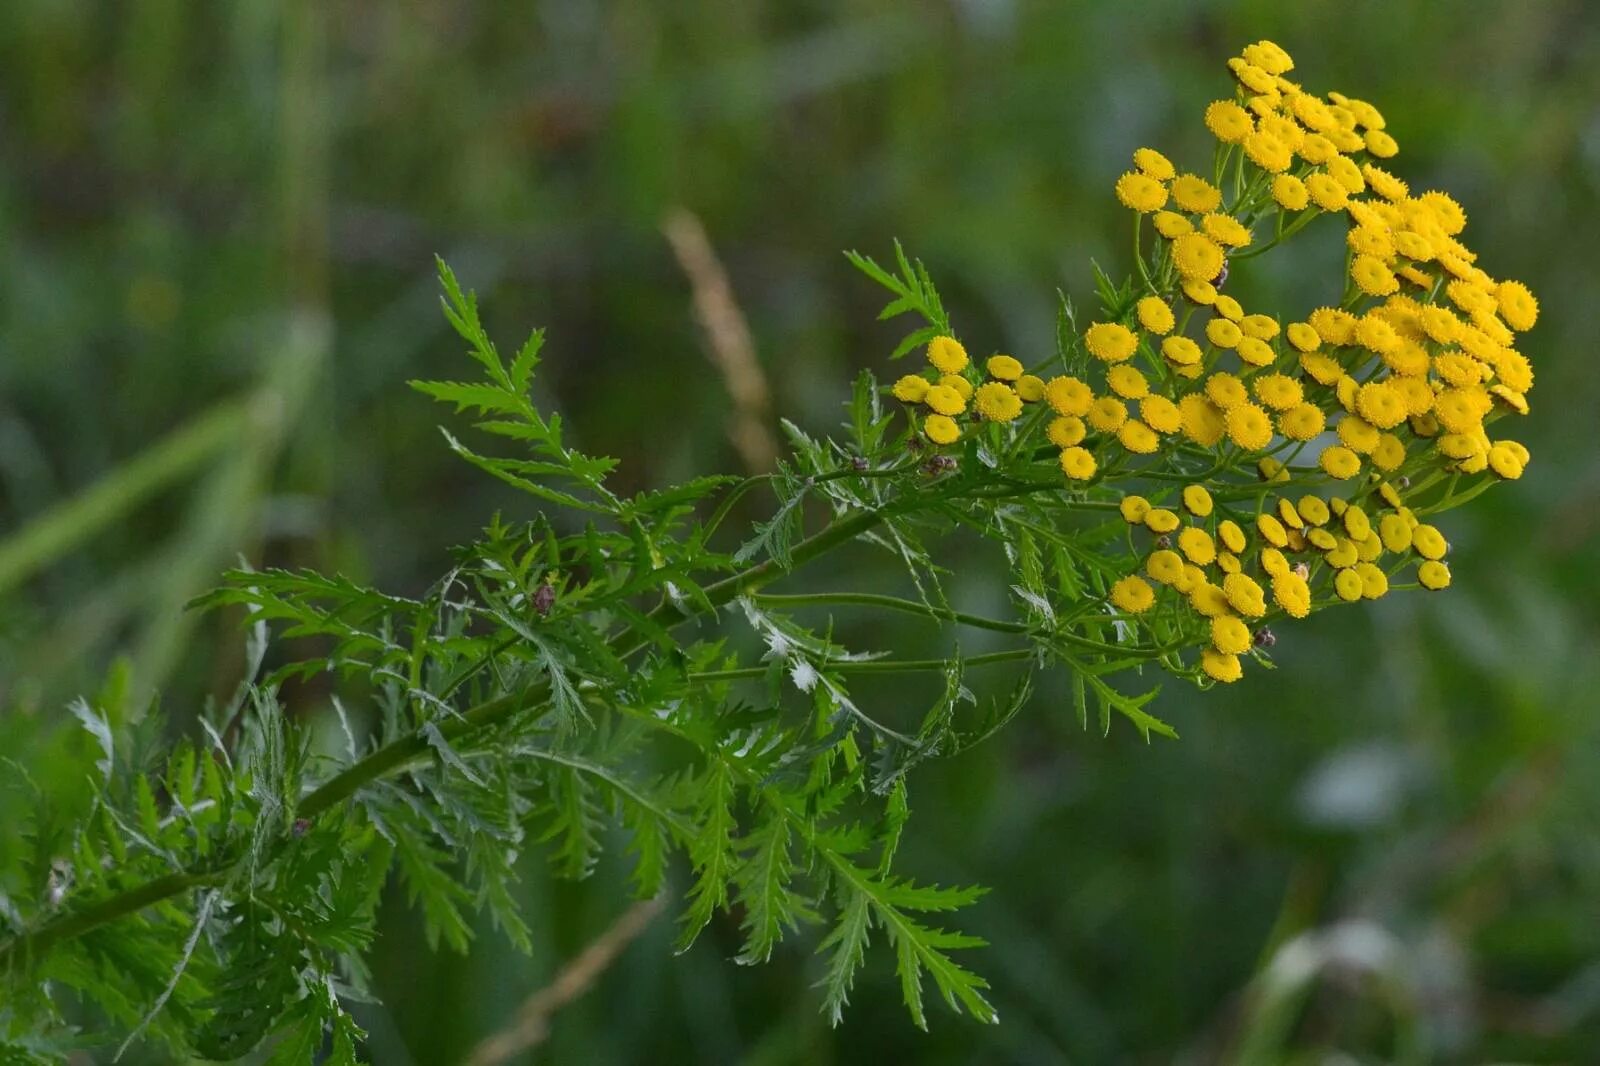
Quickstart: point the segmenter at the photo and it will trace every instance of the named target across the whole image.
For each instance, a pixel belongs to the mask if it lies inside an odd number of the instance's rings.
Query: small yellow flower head
[[[1193,526],[1184,528],[1178,535],[1177,540],[1178,548],[1189,561],[1200,566],[1208,566],[1217,559],[1217,550],[1212,537],[1203,529]]]
[[[1234,350],[1245,364],[1256,367],[1270,366],[1276,360],[1277,354],[1269,342],[1251,336],[1244,336]]]
[[[1364,255],[1383,260],[1393,257],[1396,251],[1395,234],[1388,229],[1370,225],[1358,225],[1347,231],[1346,242],[1350,250],[1359,255]]]
[[[1357,475],[1361,467],[1360,457],[1348,448],[1340,445],[1326,447],[1319,457],[1319,465],[1330,476],[1339,480],[1346,480]]]
[[[1220,294],[1215,297],[1213,304],[1213,310],[1222,317],[1236,324],[1245,317],[1242,305],[1232,297],[1224,294]]]
[[[1353,339],[1362,346],[1380,355],[1395,351],[1402,343],[1401,339],[1389,322],[1378,316],[1370,314],[1354,321]],[[1379,263],[1379,269],[1388,269]],[[1362,257],[1357,257],[1358,265]],[[1352,274],[1356,270],[1353,265]]]
[[[1226,429],[1222,411],[1206,397],[1192,393],[1182,397],[1179,402],[1182,432],[1193,442],[1203,447],[1212,447],[1219,443],[1225,435]]]
[[[1052,420],[1047,427],[1046,435],[1048,440],[1059,448],[1068,448],[1081,443],[1086,435],[1086,427],[1081,418],[1074,416],[1059,416]]]
[[[1394,236],[1395,247],[1400,256],[1420,262],[1426,262],[1433,259],[1436,253],[1433,244],[1423,236],[1412,231],[1399,231]]]
[[[1500,313],[1507,325],[1519,332],[1525,332],[1533,328],[1537,321],[1539,305],[1537,300],[1529,289],[1520,282],[1511,280],[1501,281],[1496,290],[1496,299]]]
[[[1363,598],[1374,600],[1380,598],[1388,592],[1388,581],[1387,576],[1382,569],[1370,562],[1357,563],[1355,571],[1361,581]]]
[[[1207,618],[1214,618],[1226,615],[1231,611],[1226,594],[1222,588],[1207,581],[1202,580],[1191,587],[1188,593],[1190,604],[1197,613]]]
[[[1399,178],[1374,164],[1368,163],[1361,168],[1363,174],[1369,187],[1382,198],[1391,202],[1403,201],[1407,198],[1409,191],[1407,184]]]
[[[955,416],[966,410],[966,401],[956,389],[944,384],[938,384],[930,387],[924,395],[924,403],[937,414],[947,416]]]
[[[1050,380],[1045,387],[1045,400],[1058,414],[1081,417],[1087,415],[1094,400],[1093,392],[1087,384],[1073,377],[1059,376]]]
[[[963,376],[958,374],[948,374],[942,376],[937,383],[937,385],[952,389],[965,401],[971,400],[974,390],[972,383]]]
[[[1083,447],[1070,447],[1062,450],[1059,459],[1062,471],[1071,480],[1089,480],[1096,474],[1097,465],[1093,455]]]
[[[1287,411],[1303,403],[1303,389],[1299,382],[1285,374],[1269,374],[1256,377],[1253,381],[1253,388],[1257,398],[1265,406],[1276,411]]]
[[[1130,524],[1137,525],[1142,523],[1153,507],[1146,497],[1135,494],[1125,495],[1119,504],[1119,511],[1124,520]]]
[[[1161,343],[1161,351],[1164,358],[1179,366],[1198,365],[1204,354],[1194,340],[1180,335],[1168,337]]]
[[[1228,67],[1243,87],[1253,93],[1260,94],[1277,93],[1276,80],[1264,70],[1240,58],[1235,58],[1228,61]]]
[[[1254,132],[1255,124],[1249,112],[1235,102],[1219,100],[1208,105],[1204,117],[1205,125],[1220,142],[1231,144],[1241,143]]]
[[[1261,407],[1249,402],[1245,402],[1226,409],[1225,425],[1228,438],[1244,449],[1252,451],[1263,449],[1269,445],[1273,436],[1273,427],[1271,419]]]
[[[1230,552],[1239,553],[1245,551],[1247,543],[1245,535],[1241,527],[1231,519],[1224,519],[1218,526],[1218,536],[1222,543]]]
[[[1183,582],[1185,575],[1184,563],[1177,553],[1169,549],[1161,549],[1152,553],[1147,561],[1145,571],[1151,579],[1163,584],[1175,586]]]
[[[1269,40],[1264,39],[1244,48],[1241,53],[1244,60],[1273,76],[1281,76],[1294,69],[1294,63],[1290,55],[1280,46]]]
[[[1305,523],[1292,501],[1286,498],[1280,498],[1277,502],[1277,514],[1283,525],[1289,530],[1303,529]]]
[[[1170,434],[1180,432],[1182,425],[1182,416],[1179,407],[1171,400],[1163,395],[1153,393],[1139,400],[1140,418],[1157,433]]]
[[[1239,322],[1240,328],[1247,337],[1267,341],[1274,339],[1280,331],[1279,323],[1270,316],[1262,314],[1247,314]]]
[[[988,358],[985,365],[989,375],[1001,381],[1014,382],[1021,378],[1023,374],[1023,367],[1020,361],[1009,355],[997,354]]]
[[[1270,173],[1277,174],[1288,170],[1294,161],[1291,147],[1275,136],[1261,128],[1244,139],[1243,149],[1247,157],[1257,166]]]
[[[1101,432],[1114,432],[1127,420],[1128,414],[1125,402],[1113,396],[1104,396],[1095,400],[1087,412],[1087,421],[1092,428]]]
[[[1369,255],[1357,255],[1351,263],[1350,272],[1351,278],[1362,292],[1372,296],[1386,296],[1398,292],[1399,284],[1392,270],[1379,258]]]
[[[1342,309],[1327,307],[1315,309],[1308,317],[1308,321],[1321,340],[1336,346],[1348,345],[1353,340],[1358,320],[1354,315]]]
[[[1240,379],[1233,375],[1225,372],[1217,372],[1207,378],[1204,386],[1205,394],[1218,408],[1226,410],[1249,402],[1249,392]]]
[[[1408,411],[1401,391],[1388,381],[1368,382],[1360,387],[1357,394],[1357,408],[1362,418],[1380,429],[1391,429],[1405,421]]]
[[[1343,186],[1350,195],[1362,193],[1367,185],[1359,167],[1350,159],[1340,156],[1329,160],[1325,168],[1326,172]]]
[[[1400,468],[1406,460],[1407,452],[1404,442],[1393,433],[1383,433],[1371,454],[1372,464],[1381,471],[1392,472]]]
[[[1303,210],[1308,206],[1310,198],[1305,184],[1299,178],[1289,174],[1280,174],[1274,177],[1271,186],[1271,194],[1275,202],[1284,210],[1297,212]]]
[[[1276,604],[1293,618],[1304,618],[1310,614],[1312,602],[1312,596],[1308,581],[1291,570],[1287,570],[1273,575],[1271,583],[1273,599]]]
[[[936,369],[945,374],[957,374],[968,365],[968,358],[965,348],[954,338],[946,336],[939,336],[932,339],[927,345],[927,359]]]
[[[946,445],[953,443],[960,438],[960,430],[958,425],[952,418],[939,414],[933,414],[926,417],[923,424],[924,432],[928,439],[935,444]]]
[[[1172,201],[1185,211],[1196,214],[1204,214],[1215,210],[1221,203],[1221,193],[1219,189],[1204,179],[1195,175],[1185,173],[1173,181],[1171,188]]]
[[[1036,402],[1044,399],[1046,387],[1044,380],[1036,375],[1028,374],[1023,374],[1015,381],[1015,387],[1018,394],[1025,402]]]
[[[1409,550],[1413,544],[1412,527],[1402,516],[1393,513],[1380,516],[1378,531],[1386,551],[1398,553]]]
[[[1212,306],[1218,298],[1218,292],[1214,285],[1208,280],[1182,279],[1179,286],[1188,300],[1200,306]]]
[[[1281,548],[1287,545],[1288,541],[1287,531],[1278,517],[1270,513],[1263,513],[1258,516],[1256,521],[1257,529],[1263,539],[1273,546]]]
[[[1331,175],[1324,173],[1315,173],[1304,179],[1307,194],[1312,202],[1323,211],[1334,212],[1345,210],[1349,203],[1349,191]]]
[[[1159,181],[1146,174],[1136,171],[1130,171],[1123,174],[1115,183],[1115,194],[1123,205],[1142,214],[1156,211],[1165,206],[1168,196],[1167,188]]]
[[[1335,592],[1341,600],[1348,602],[1354,602],[1360,599],[1363,593],[1363,583],[1361,577],[1354,568],[1346,568],[1336,571],[1334,584]]]
[[[1331,516],[1326,502],[1319,497],[1310,495],[1305,495],[1297,502],[1296,509],[1304,521],[1313,526],[1321,526],[1327,523]]]
[[[1298,351],[1304,353],[1315,352],[1321,343],[1321,339],[1314,328],[1310,324],[1302,322],[1297,322],[1289,324],[1285,331],[1285,335],[1290,345]]]
[[[1242,573],[1229,573],[1223,580],[1222,587],[1231,608],[1245,617],[1258,618],[1266,612],[1265,594],[1259,584],[1251,577]]]
[[[1111,367],[1107,373],[1107,386],[1116,394],[1127,399],[1138,399],[1150,393],[1149,385],[1147,380],[1137,368],[1125,364]]]
[[[1235,656],[1249,651],[1253,644],[1253,637],[1248,626],[1236,616],[1225,615],[1212,619],[1210,627],[1212,646],[1219,652],[1225,655]]]
[[[1205,674],[1217,681],[1225,683],[1236,682],[1242,678],[1243,670],[1237,655],[1223,653],[1211,647],[1201,649],[1200,666]]]
[[[1173,164],[1160,152],[1147,146],[1134,151],[1133,160],[1140,171],[1152,178],[1162,182],[1171,180],[1177,174]]]
[[[1441,191],[1433,190],[1422,194],[1417,200],[1432,216],[1445,235],[1454,236],[1462,232],[1467,222],[1465,211],[1450,195]]]
[[[1431,590],[1441,590],[1448,587],[1451,581],[1451,575],[1447,565],[1442,562],[1434,560],[1426,560],[1419,565],[1417,572],[1418,581],[1425,588]]]
[[[1142,328],[1151,333],[1164,336],[1174,328],[1175,320],[1172,310],[1159,296],[1146,296],[1138,301],[1136,307],[1137,317]]]
[[[892,393],[896,399],[908,403],[921,403],[932,384],[925,378],[919,375],[908,374],[903,376],[896,381],[892,389]]]
[[[1144,524],[1153,532],[1159,535],[1169,534],[1177,530],[1180,524],[1180,520],[1176,513],[1166,508],[1153,508],[1144,515]]]
[[[1279,483],[1290,480],[1290,475],[1284,463],[1280,460],[1272,456],[1263,456],[1258,460],[1257,465],[1258,474],[1261,480],[1266,482]]]
[[[1398,146],[1393,137],[1381,130],[1368,130],[1365,135],[1365,143],[1368,151],[1374,156],[1381,159],[1391,158],[1398,153]]]
[[[1008,385],[999,381],[985,383],[977,388],[974,398],[974,404],[977,414],[986,420],[996,422],[1011,422],[1022,413],[1022,401],[1015,391]]]
[[[1211,281],[1221,273],[1225,259],[1221,247],[1213,240],[1201,233],[1188,233],[1175,239],[1172,246],[1173,261],[1181,275],[1188,280]]]
[[[1495,475],[1503,479],[1512,480],[1519,479],[1524,472],[1525,460],[1519,451],[1510,445],[1514,442],[1499,442],[1490,447],[1487,457],[1488,465]]]
[[[1214,505],[1211,495],[1203,485],[1192,484],[1184,487],[1181,496],[1185,509],[1197,517],[1206,518],[1212,513]]]
[[[1170,240],[1187,233],[1193,232],[1194,228],[1193,223],[1183,215],[1170,211],[1157,211],[1153,216],[1153,222],[1157,231],[1161,236]]]
[[[1202,228],[1207,235],[1222,245],[1235,248],[1249,245],[1253,239],[1251,230],[1232,216],[1219,213],[1208,213],[1202,220]]]
[[[1159,437],[1152,428],[1135,419],[1130,418],[1119,427],[1116,432],[1118,440],[1126,450],[1135,454],[1152,454],[1159,449]]]
[[[1121,323],[1095,323],[1086,330],[1084,337],[1086,348],[1097,358],[1109,363],[1119,363],[1131,358],[1137,350],[1138,342],[1136,335]]]
[[[1243,336],[1242,331],[1235,323],[1225,318],[1214,318],[1206,324],[1205,333],[1209,342],[1216,347],[1226,349],[1236,347]]]
[[[1155,604],[1155,592],[1145,580],[1135,575],[1130,575],[1122,578],[1113,584],[1109,596],[1111,603],[1122,611],[1133,614],[1139,614],[1145,612]]]
[[[1316,165],[1322,165],[1327,163],[1337,156],[1338,150],[1334,143],[1326,137],[1320,134],[1309,134],[1303,141],[1297,153],[1307,162]]]

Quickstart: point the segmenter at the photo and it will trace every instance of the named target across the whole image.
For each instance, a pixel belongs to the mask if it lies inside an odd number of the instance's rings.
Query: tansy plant
[[[532,948],[518,909],[517,853],[538,847],[569,877],[590,875],[613,825],[626,838],[635,892],[648,897],[686,878],[679,942],[686,948],[721,911],[736,916],[745,964],[763,961],[799,926],[817,926],[819,1006],[837,1021],[869,945],[892,951],[912,1021],[924,1026],[926,985],[955,1010],[994,1022],[985,982],[955,956],[981,942],[942,925],[981,891],[916,882],[895,865],[916,766],[979,744],[1021,710],[1039,671],[1065,670],[1081,722],[1125,719],[1144,736],[1174,732],[1110,678],[1149,666],[1208,688],[1268,659],[1276,626],[1328,605],[1450,584],[1446,538],[1429,519],[1523,469],[1527,450],[1488,431],[1505,413],[1524,414],[1532,372],[1513,344],[1537,319],[1537,302],[1519,282],[1493,280],[1462,240],[1464,212],[1445,192],[1412,193],[1384,164],[1398,148],[1370,103],[1302,90],[1282,49],[1262,41],[1229,62],[1238,89],[1204,111],[1218,146],[1207,174],[1183,172],[1155,149],[1141,148],[1114,191],[1133,216],[1136,273],[1120,286],[1100,275],[1099,314],[1082,328],[1063,300],[1054,352],[972,357],[921,264],[898,252],[892,269],[856,254],[852,262],[893,294],[884,314],[922,320],[893,355],[921,352],[927,365],[882,389],[868,372],[855,385],[842,438],[822,441],[787,425],[793,457],[770,476],[710,477],[627,498],[607,487],[612,461],[579,453],[529,397],[542,334],[506,359],[483,330],[475,302],[441,263],[445,311],[476,364],[476,380],[415,382],[422,392],[477,415],[478,441],[444,438],[465,461],[527,494],[529,518],[495,520],[424,597],[410,600],[318,574],[238,571],[201,604],[249,611],[251,663],[261,668],[270,634],[315,642],[320,654],[255,677],[203,717],[201,735],[163,752],[154,715],[136,713],[117,684],[71,708],[89,736],[71,790],[48,789],[11,762],[6,788],[34,797],[26,815],[0,826],[0,1030],[8,1060],[50,1060],[84,1044],[151,1040],[176,1052],[231,1059],[267,1043],[280,1061],[355,1061],[362,1036],[345,1003],[365,993],[375,905],[390,880],[421,910],[431,942],[466,951],[478,911],[517,947]],[[1322,220],[1347,226],[1346,270],[1336,301],[1288,321],[1247,309],[1226,292],[1228,273]],[[927,661],[844,647],[832,635],[832,612],[905,612],[1002,635],[1008,648]],[[940,537],[957,529],[994,543],[1011,571],[1012,617],[977,617],[950,606],[936,561]],[[905,573],[903,594],[767,590],[834,549],[863,542]],[[858,674],[934,673],[939,695],[918,721],[851,696]],[[277,700],[281,681],[320,674],[343,681],[331,732],[287,718]],[[776,493],[777,509],[744,540],[726,533],[736,503],[760,487]],[[1007,697],[983,704],[968,689],[968,672],[1001,662],[1018,676]]]

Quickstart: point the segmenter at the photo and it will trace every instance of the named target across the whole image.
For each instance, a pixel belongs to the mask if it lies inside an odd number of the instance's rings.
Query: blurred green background
[[[1458,197],[1489,271],[1529,282],[1545,309],[1525,348],[1540,375],[1521,434],[1535,456],[1528,476],[1447,517],[1456,587],[1326,614],[1279,634],[1278,669],[1204,696],[1169,684],[1155,708],[1184,734],[1177,744],[1079,733],[1059,677],[997,743],[921,773],[903,867],[921,878],[994,885],[965,923],[993,943],[973,961],[994,983],[998,1029],[938,1015],[928,1036],[910,1028],[884,953],[836,1031],[819,1015],[813,943],[798,939],[766,968],[737,968],[731,923],[674,957],[669,920],[658,918],[585,997],[556,1014],[541,1062],[1600,1062],[1600,459],[1592,310],[1600,303],[1600,8],[1581,0],[1067,3],[1012,0],[743,2],[189,0],[9,0],[0,9],[0,697],[8,714],[56,717],[119,656],[180,721],[236,681],[243,657],[237,621],[181,611],[231,561],[335,569],[404,593],[422,589],[497,507],[522,515],[526,504],[449,457],[435,428],[442,414],[403,382],[458,373],[460,354],[438,311],[431,255],[442,253],[484,297],[489,324],[508,342],[536,323],[552,334],[539,388],[584,449],[620,457],[627,490],[743,465],[727,431],[733,404],[693,315],[690,284],[660,226],[673,208],[694,212],[726,266],[772,394],[772,407],[812,432],[829,432],[858,367],[878,369],[898,332],[873,321],[882,299],[838,251],[887,252],[895,235],[928,262],[964,335],[984,349],[1047,352],[1057,285],[1090,303],[1089,258],[1124,272],[1128,223],[1109,191],[1133,149],[1147,143],[1195,166],[1211,158],[1203,105],[1229,91],[1224,59],[1263,35],[1291,50],[1304,84],[1373,100],[1403,146],[1394,170]],[[359,1009],[379,1064],[457,1062],[628,906],[613,865],[581,886],[552,882],[534,849],[524,883],[539,950],[515,957],[486,929],[470,958],[431,953],[398,899],[388,909],[374,971],[386,1004]],[[1256,261],[1229,284],[1248,306],[1294,311],[1337,295],[1331,226],[1302,249]],[[916,620],[842,632],[854,644],[936,653]],[[882,560],[858,555],[809,574],[813,588],[857,587]],[[1001,603],[1000,571],[970,561],[955,580],[962,598]],[[305,690],[299,712],[317,713],[327,694]],[[906,692],[860,689],[891,708]]]

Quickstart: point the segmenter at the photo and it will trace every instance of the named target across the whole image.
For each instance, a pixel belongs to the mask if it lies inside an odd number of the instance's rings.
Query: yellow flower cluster
[[[1538,301],[1523,283],[1491,277],[1463,238],[1467,215],[1444,191],[1412,193],[1407,183],[1381,165],[1400,150],[1375,106],[1340,93],[1312,94],[1290,79],[1293,59],[1277,45],[1262,40],[1229,61],[1237,92],[1206,107],[1203,121],[1219,143],[1209,175],[1186,172],[1153,148],[1141,148],[1115,186],[1116,199],[1133,212],[1140,257],[1136,292],[1082,332],[1083,363],[1077,374],[1037,378],[1007,355],[987,361],[988,381],[976,383],[961,345],[950,336],[933,339],[926,354],[938,379],[908,375],[893,386],[896,397],[927,408],[921,431],[936,445],[954,443],[969,407],[984,421],[1010,423],[1034,400],[1050,408],[1044,431],[1070,484],[1106,480],[1109,472],[1167,487],[1194,476],[1181,493],[1182,513],[1127,494],[1122,517],[1148,530],[1154,544],[1141,566],[1109,588],[1110,604],[1130,616],[1156,609],[1168,588],[1176,605],[1205,621],[1199,670],[1218,681],[1235,681],[1257,640],[1252,628],[1280,613],[1302,618],[1319,604],[1381,597],[1401,567],[1416,562],[1416,583],[1432,590],[1449,585],[1445,538],[1407,505],[1407,495],[1486,472],[1501,479],[1520,478],[1529,456],[1523,445],[1488,433],[1500,415],[1525,414],[1534,372],[1515,343],[1538,320]],[[1230,264],[1269,250],[1328,214],[1344,220],[1348,253],[1341,299],[1289,323],[1248,310],[1224,290]]]
[[[1034,375],[1025,373],[1021,362],[1009,355],[997,354],[989,357],[984,364],[987,374],[978,382],[973,381],[971,362],[963,345],[953,337],[938,336],[929,343],[926,355],[935,379],[922,374],[903,375],[892,387],[892,394],[902,402],[924,406],[928,412],[922,422],[923,434],[935,445],[950,445],[961,439],[960,417],[970,412],[986,422],[1011,423],[1022,414],[1025,404],[1043,400],[1046,382]]]

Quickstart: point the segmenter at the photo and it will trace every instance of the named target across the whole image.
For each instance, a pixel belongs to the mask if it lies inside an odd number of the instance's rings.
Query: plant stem
[[[844,604],[883,608],[917,614],[940,620],[953,621],[966,626],[1006,633],[1024,634],[1031,631],[1027,625],[982,617],[928,605],[915,601],[893,596],[867,593],[829,592],[801,594],[761,594],[759,598],[762,602],[778,606],[821,604]]]
[[[887,673],[944,671],[949,668],[949,661],[944,659],[900,660],[886,659],[861,661],[836,661],[828,664],[828,669],[854,673]],[[690,681],[702,682],[759,678],[767,673],[771,666],[758,666],[689,674]],[[961,659],[963,666],[971,666],[1026,659],[1037,654],[1032,648],[1020,648],[981,654]]]

